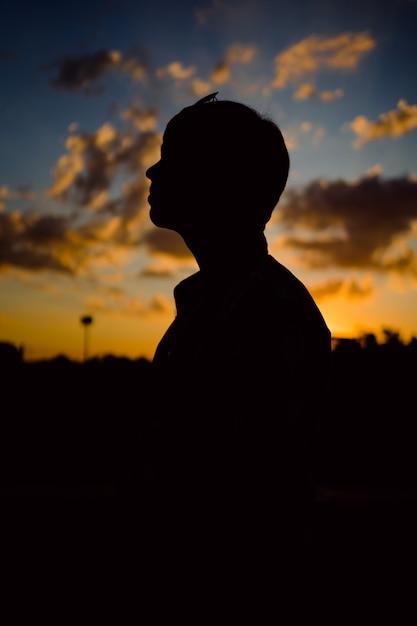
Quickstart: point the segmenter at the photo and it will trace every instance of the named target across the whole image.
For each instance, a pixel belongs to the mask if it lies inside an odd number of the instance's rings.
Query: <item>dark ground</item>
[[[313,508],[311,522],[316,567],[315,572],[321,616],[331,623],[375,624],[382,620],[397,624],[416,624],[417,542],[417,456],[416,452],[417,414],[415,400],[417,353],[416,341],[405,345],[392,336],[389,342],[379,345],[371,341],[364,345],[352,340],[339,343],[333,354],[332,411],[323,427],[318,496]],[[96,565],[106,552],[118,545],[133,555],[149,546],[149,532],[146,528],[146,512],[124,500],[122,488],[132,452],[152,401],[147,395],[150,363],[143,359],[133,361],[111,357],[80,364],[61,358],[46,362],[24,363],[9,356],[2,361],[2,408],[0,450],[0,496],[6,521],[8,511],[26,511],[18,518],[16,546],[34,545],[36,532],[49,547],[54,536],[59,547],[65,534],[67,547],[84,558],[89,549],[97,550]],[[28,502],[34,500],[53,511],[46,524],[43,514],[40,528],[36,524],[36,514]],[[393,610],[396,617],[388,619]]]

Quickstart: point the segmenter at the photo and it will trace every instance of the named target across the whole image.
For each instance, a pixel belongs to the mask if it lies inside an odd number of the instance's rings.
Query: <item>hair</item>
[[[190,152],[195,168],[205,168],[207,173],[221,180],[223,198],[232,200],[230,204],[236,207],[241,217],[243,212],[251,223],[264,227],[285,188],[289,170],[289,156],[282,133],[274,122],[251,107],[234,101],[214,99],[216,94],[211,94],[191,106],[186,107],[171,119],[167,126],[164,137],[168,137],[173,133],[181,135],[182,150]]]

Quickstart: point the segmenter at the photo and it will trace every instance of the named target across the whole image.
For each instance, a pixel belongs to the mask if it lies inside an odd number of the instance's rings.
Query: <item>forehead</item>
[[[166,156],[174,153],[178,156],[190,156],[197,157],[204,154],[209,151],[213,142],[201,128],[190,120],[183,120],[179,121],[174,119],[167,126],[164,133],[161,148],[161,155]]]
[[[170,144],[188,142],[197,134],[199,134],[199,129],[200,125],[193,120],[188,118],[187,116],[176,115],[167,125],[163,137],[163,141]]]
[[[243,110],[228,107],[226,103],[217,102],[212,104],[195,105],[182,110],[169,121],[164,132],[162,154],[167,155],[175,152],[179,156],[191,155],[199,161],[203,160],[214,159],[218,162],[229,157],[240,160],[247,149],[247,140],[248,130],[253,136],[254,125],[258,122],[250,110],[244,106]]]

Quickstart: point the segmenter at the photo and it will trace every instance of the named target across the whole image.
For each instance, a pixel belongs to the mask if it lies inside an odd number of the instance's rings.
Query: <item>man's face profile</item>
[[[204,205],[204,196],[207,185],[207,173],[201,158],[202,150],[193,148],[189,140],[188,135],[180,134],[177,128],[164,133],[160,160],[146,171],[146,176],[151,180],[150,193],[148,199],[150,206],[150,218],[155,226],[181,231],[191,225],[198,209]]]
[[[186,164],[182,163],[180,151],[176,150],[175,142],[164,137],[163,143],[161,147],[161,153],[160,160],[147,170],[146,175],[151,181],[150,192],[148,199],[150,206],[150,217],[153,223],[158,227],[169,228],[173,227],[179,210],[181,205],[184,200],[184,188],[186,185]]]

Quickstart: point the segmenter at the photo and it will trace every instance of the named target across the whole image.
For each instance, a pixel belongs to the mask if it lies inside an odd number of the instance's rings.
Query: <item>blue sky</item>
[[[270,115],[282,129],[291,154],[291,174],[286,191],[266,231],[271,253],[304,281],[316,299],[334,335],[353,335],[392,327],[408,337],[417,334],[417,134],[417,91],[415,78],[417,1],[411,0],[356,0],[341,4],[325,0],[294,2],[210,0],[148,3],[118,0],[103,2],[15,2],[5,6],[0,56],[0,137],[0,339],[24,344],[30,359],[62,352],[76,358],[80,352],[80,314],[93,314],[92,351],[152,356],[154,346],[173,316],[172,289],[179,280],[195,270],[195,263],[181,242],[172,232],[154,229],[148,218],[146,168],[157,158],[161,135],[171,115],[207,93],[219,90],[219,97],[243,101]]]

